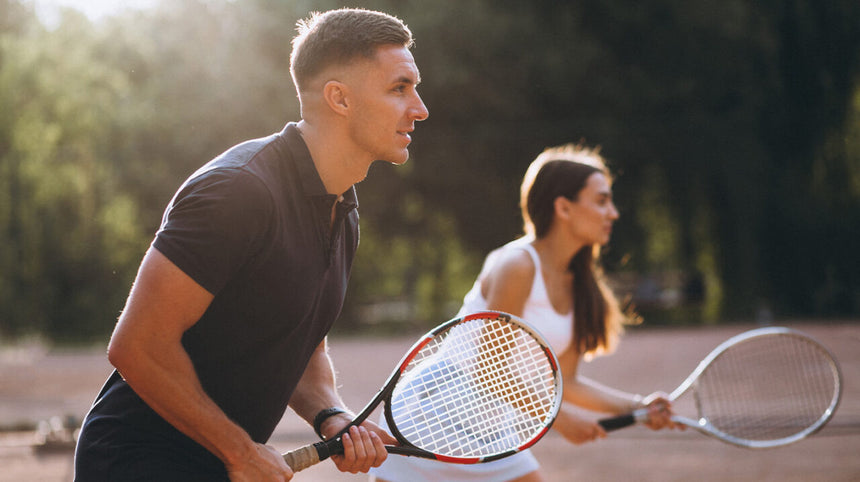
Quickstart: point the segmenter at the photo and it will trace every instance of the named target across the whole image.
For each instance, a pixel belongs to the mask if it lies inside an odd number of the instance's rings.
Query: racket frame
[[[392,454],[423,457],[450,463],[467,464],[484,463],[503,458],[527,449],[539,441],[550,429],[562,404],[563,394],[563,379],[560,372],[556,355],[543,336],[539,331],[527,323],[513,315],[507,313],[495,311],[484,311],[451,320],[435,328],[414,344],[408,353],[401,361],[398,368],[391,376],[386,384],[384,415],[393,436],[400,442],[402,446],[386,446],[387,451]],[[531,335],[540,345],[553,369],[556,387],[551,412],[543,428],[523,445],[507,451],[488,456],[478,457],[474,456],[464,457],[451,456],[429,452],[413,445],[398,430],[391,411],[390,398],[396,385],[396,381],[406,371],[407,367],[421,349],[439,335],[462,323],[478,318],[483,319],[495,319],[514,324]]]
[[[729,443],[741,447],[755,449],[761,449],[777,447],[793,443],[803,439],[817,432],[830,420],[835,412],[841,399],[842,387],[842,377],[840,368],[833,354],[820,343],[809,336],[797,330],[785,327],[765,327],[747,331],[726,340],[712,351],[696,368],[669,396],[669,400],[673,402],[685,393],[691,390],[695,393],[695,388],[698,378],[708,367],[731,347],[758,337],[780,335],[796,337],[813,346],[828,356],[835,383],[834,395],[829,406],[815,422],[801,431],[789,436],[771,440],[753,440],[737,437],[726,433],[718,429],[704,416],[696,420],[686,417],[677,415],[673,416],[672,420]],[[698,411],[700,404],[698,397],[694,397]]]
[[[688,376],[668,397],[669,402],[673,402],[692,389],[699,418],[695,419],[680,415],[672,415],[671,420],[676,423],[685,425],[702,433],[739,447],[754,449],[765,449],[787,445],[801,440],[817,432],[831,419],[839,404],[843,387],[840,367],[832,353],[820,343],[808,335],[797,330],[785,327],[764,327],[743,332],[728,339],[711,351]],[[824,353],[829,360],[835,385],[831,403],[814,423],[802,430],[789,436],[770,440],[754,440],[737,437],[719,430],[705,416],[701,416],[701,404],[695,389],[699,378],[711,364],[733,346],[757,338],[776,335],[795,336]],[[646,407],[635,411],[630,414],[603,420],[599,422],[606,430],[613,430],[637,423],[645,423],[648,419],[648,411]]]
[[[302,470],[331,456],[343,452],[342,437],[352,425],[361,425],[376,409],[380,403],[385,402],[385,415],[393,435],[401,445],[397,446],[386,446],[387,453],[409,456],[414,456],[452,463],[467,464],[483,463],[506,457],[530,447],[543,437],[549,430],[557,415],[562,403],[563,383],[556,354],[537,329],[515,316],[504,312],[487,310],[452,319],[438,326],[420,338],[403,356],[382,387],[355,418],[352,422],[332,438],[295,450],[283,455],[294,471]],[[433,453],[414,446],[398,432],[390,414],[390,400],[399,380],[417,354],[436,337],[456,326],[475,319],[498,320],[514,324],[530,334],[540,345],[553,369],[556,388],[551,410],[542,430],[520,447],[490,456],[476,457],[456,457]]]

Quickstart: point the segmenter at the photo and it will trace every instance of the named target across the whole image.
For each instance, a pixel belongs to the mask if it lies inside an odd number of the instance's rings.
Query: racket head
[[[685,381],[668,397],[674,401],[687,391],[692,393],[698,415],[697,420],[675,415],[673,420],[729,443],[746,448],[772,448],[796,442],[818,431],[831,419],[839,404],[843,387],[841,371],[837,361],[830,351],[818,342],[802,332],[784,327],[766,327],[745,332],[727,340],[712,351]]]
[[[413,455],[455,463],[467,464],[485,462],[509,456],[533,445],[549,430],[560,408],[562,400],[562,379],[556,356],[542,335],[521,319],[503,312],[485,311],[450,320],[431,331],[415,344],[401,362],[397,381],[386,397],[384,413],[392,433],[401,443],[401,447],[389,447],[389,453]]]

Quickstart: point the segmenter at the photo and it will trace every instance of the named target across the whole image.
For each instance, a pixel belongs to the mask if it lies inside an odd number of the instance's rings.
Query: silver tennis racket
[[[776,447],[796,442],[820,430],[833,416],[840,400],[843,385],[840,369],[834,356],[821,344],[799,331],[782,327],[770,327],[747,331],[729,339],[713,350],[668,398],[673,402],[686,394],[692,396],[697,412],[696,418],[672,415],[673,421],[693,428],[704,434],[737,446],[756,449]],[[630,414],[598,421],[607,430],[614,430],[647,421],[647,409],[641,409]]]
[[[561,407],[562,381],[556,356],[541,335],[529,325],[511,314],[488,311],[450,320],[424,335],[407,353],[381,389],[350,425],[361,424],[383,401],[385,416],[392,433],[401,445],[385,447],[389,453],[430,458],[446,462],[466,464],[486,462],[508,456],[534,445],[549,429]],[[330,440],[306,446],[283,455],[286,461],[295,473],[344,450],[340,439],[345,430]]]

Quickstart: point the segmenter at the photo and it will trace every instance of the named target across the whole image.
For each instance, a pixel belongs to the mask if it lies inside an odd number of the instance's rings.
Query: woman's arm
[[[614,414],[624,414],[643,407],[643,397],[640,395],[628,393],[603,385],[595,381],[578,374],[578,365],[582,357],[571,348],[560,356],[560,364],[565,375],[563,399],[567,402],[588,410]]]
[[[581,357],[571,348],[560,357],[560,364],[566,377],[564,384],[564,401],[588,410],[614,414],[626,414],[642,408],[647,408],[649,419],[646,425],[653,429],[682,427],[671,421],[671,405],[665,393],[655,392],[645,397],[638,394],[627,393],[614,388],[603,385],[593,380],[578,374],[578,365]]]

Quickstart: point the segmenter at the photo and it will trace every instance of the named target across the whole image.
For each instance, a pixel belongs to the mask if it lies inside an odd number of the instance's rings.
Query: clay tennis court
[[[835,354],[841,365],[845,385],[841,404],[831,422],[813,437],[787,447],[757,451],[737,448],[693,432],[654,432],[638,427],[618,431],[595,443],[574,447],[552,432],[534,448],[549,481],[823,481],[860,481],[860,322],[847,323],[782,323],[814,336]],[[48,351],[33,343],[15,348],[0,347],[0,427],[10,427],[54,416],[83,415],[110,369],[101,349],[79,352]],[[724,340],[756,325],[734,325],[703,328],[637,328],[629,331],[616,354],[583,365],[583,373],[602,382],[631,392],[648,393],[655,389],[672,391],[708,352]],[[332,338],[331,352],[339,372],[339,384],[346,403],[357,411],[376,391],[395,364],[420,333],[413,333],[395,338]],[[0,435],[0,482],[37,481],[51,482],[71,480],[72,454],[68,449],[46,452],[32,449],[33,432],[7,432]],[[286,415],[269,443],[283,451],[314,441],[313,431],[292,413]],[[366,480],[366,475],[340,474],[329,461],[298,474],[294,480],[312,482]]]

